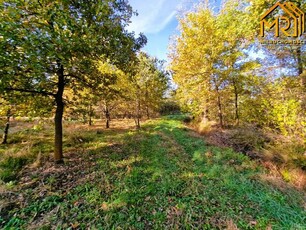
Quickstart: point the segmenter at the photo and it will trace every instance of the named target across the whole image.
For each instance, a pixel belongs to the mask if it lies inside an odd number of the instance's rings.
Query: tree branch
[[[28,93],[36,94],[40,94],[44,96],[51,96],[55,97],[56,95],[56,94],[48,92],[42,91],[38,91],[26,89],[14,88],[9,87],[5,88],[5,90],[10,91],[14,91]]]
[[[72,73],[70,73],[63,76],[67,77],[71,77],[76,79],[82,82],[85,86],[91,88],[89,89],[94,89],[96,88],[95,85],[88,82],[84,79],[83,79]]]

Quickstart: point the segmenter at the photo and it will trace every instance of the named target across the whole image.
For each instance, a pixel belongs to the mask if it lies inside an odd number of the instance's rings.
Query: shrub
[[[90,142],[94,140],[95,138],[95,134],[89,133],[81,133],[77,132],[68,136],[66,144],[68,146],[75,146]]]
[[[216,126],[216,122],[210,121],[208,122],[200,122],[197,128],[198,132],[203,135],[209,134],[214,128]]]
[[[271,160],[280,164],[286,164],[287,167],[296,168],[300,168],[306,171],[306,157],[304,154],[306,151],[306,146],[301,143],[297,141],[291,140],[290,141],[292,142],[282,142],[276,141],[266,146],[265,151],[265,156]]]
[[[191,116],[186,116],[183,120],[183,122],[188,123],[189,123],[195,118]]]
[[[270,142],[270,139],[259,129],[252,126],[248,126],[246,127],[242,127],[235,130],[230,134],[229,139],[233,146],[235,150],[241,152],[245,153],[256,150],[260,150],[264,147],[267,142]]]
[[[166,115],[179,114],[181,113],[181,109],[179,105],[176,102],[172,101],[168,101],[163,104],[162,105],[159,112],[160,112],[161,115]]]

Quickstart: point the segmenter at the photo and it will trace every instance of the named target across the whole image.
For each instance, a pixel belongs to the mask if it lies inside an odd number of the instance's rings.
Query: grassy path
[[[23,192],[27,194],[32,194],[25,206],[10,210],[10,218],[2,218],[2,226],[7,229],[14,228],[54,228],[63,229],[70,228],[127,229],[227,229],[295,229],[306,229],[306,214],[302,195],[293,190],[281,191],[261,180],[262,169],[244,155],[236,153],[229,149],[223,149],[206,145],[204,141],[183,126],[180,121],[173,119],[163,119],[147,122],[140,131],[111,132],[95,135],[88,133],[92,138],[90,142],[85,144],[87,150],[82,157],[84,162],[90,162],[92,166],[81,172],[84,176],[79,180],[71,178],[72,187],[65,189],[58,186],[52,190],[53,181],[49,182],[51,187],[43,198],[35,197],[35,189],[31,188]]]

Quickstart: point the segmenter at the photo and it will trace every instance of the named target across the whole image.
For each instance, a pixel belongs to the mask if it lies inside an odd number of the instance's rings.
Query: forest
[[[0,229],[266,229],[306,229],[306,28],[305,23],[306,3],[302,0],[288,1],[262,0],[224,0],[218,9],[213,1],[201,0],[190,9],[178,11],[176,15],[178,23],[177,32],[169,38],[168,60],[162,60],[143,50],[149,40],[145,33],[136,34],[127,29],[137,12],[127,0],[6,0],[0,0],[0,136]]]

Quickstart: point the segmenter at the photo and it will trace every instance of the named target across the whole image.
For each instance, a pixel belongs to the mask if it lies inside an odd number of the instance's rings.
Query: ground
[[[5,229],[83,229],[87,228],[110,229],[306,229],[306,216],[305,193],[288,185],[278,186],[269,180],[269,173],[257,162],[244,155],[229,148],[221,148],[207,143],[204,138],[183,124],[179,117],[174,116],[145,122],[140,130],[134,130],[131,122],[129,126],[120,124],[109,130],[103,129],[97,125],[90,128],[86,126],[67,125],[65,143],[65,165],[55,165],[43,153],[52,151],[52,134],[38,135],[43,127],[37,131],[35,141],[18,150],[31,149],[30,152],[36,153],[36,159],[33,164],[27,166],[18,174],[13,182],[3,183],[1,191],[0,226]],[[30,134],[26,132],[22,136],[16,137],[18,141]],[[44,141],[38,140],[39,135]]]

